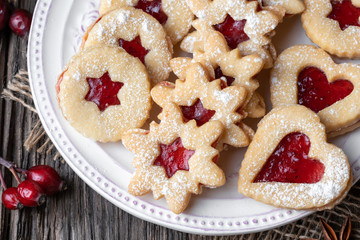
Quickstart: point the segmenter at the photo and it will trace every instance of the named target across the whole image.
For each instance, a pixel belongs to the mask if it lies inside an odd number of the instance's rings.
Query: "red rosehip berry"
[[[10,7],[7,1],[0,1],[0,31],[4,29],[7,25],[9,20],[10,14]]]
[[[9,24],[10,27],[13,32],[17,35],[21,37],[22,37],[28,34],[30,30],[32,15],[31,17],[31,13],[23,9],[17,9],[15,10],[14,10],[10,17]]]
[[[38,183],[42,188],[47,195],[52,195],[58,192],[62,191],[66,189],[66,183],[52,167],[45,165],[38,165],[33,167],[32,167],[26,171],[26,179],[34,181]]]
[[[17,196],[17,188],[13,187],[9,188],[8,188],[3,192],[2,197],[2,202],[6,208],[11,209],[9,210],[14,210],[23,208],[24,206],[19,200]]]
[[[39,184],[31,180],[25,180],[18,185],[17,190],[17,198],[18,196],[20,202],[25,206],[30,207],[34,207],[39,206],[45,202],[46,200],[46,196],[43,190]]]

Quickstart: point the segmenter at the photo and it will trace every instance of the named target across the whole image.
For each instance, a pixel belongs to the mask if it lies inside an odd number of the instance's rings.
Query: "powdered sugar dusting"
[[[175,84],[175,88],[171,87],[167,87],[163,85],[159,85],[153,88],[151,94],[155,102],[162,107],[166,105],[170,101],[175,103],[179,106],[192,106],[199,98],[205,109],[212,110],[216,113],[211,117],[210,121],[220,121],[230,133],[225,133],[223,138],[219,140],[218,148],[222,149],[224,143],[238,147],[246,146],[249,142],[249,136],[246,135],[238,123],[245,117],[236,111],[242,106],[247,99],[246,96],[246,89],[240,86],[231,86],[221,90],[221,80],[210,81],[210,77],[206,69],[201,64],[188,61],[189,66],[186,70],[186,76],[184,81],[178,80]],[[228,136],[234,136],[235,134],[238,138],[231,138]]]
[[[339,26],[338,22],[327,17],[333,8],[329,0],[305,0],[306,9],[302,16],[303,26],[309,38],[315,43],[323,49],[332,54],[342,57],[352,58],[360,56],[360,41],[357,40],[360,33],[360,28],[356,26],[350,26],[343,31]]]
[[[253,141],[250,145],[242,165],[240,172],[239,191],[246,195],[266,203],[287,208],[305,209],[331,207],[332,203],[343,197],[351,183],[351,172],[349,164],[345,155],[342,150],[330,144],[326,143],[325,128],[319,121],[317,115],[303,106],[295,105],[291,105],[287,107],[276,108],[269,113],[261,122]],[[325,172],[322,178],[319,182],[312,184],[302,184],[280,183],[273,182],[269,183],[253,183],[253,179],[256,177],[261,168],[282,138],[292,132],[300,132],[305,134],[309,137],[311,144],[309,156],[320,160],[325,166]]]
[[[321,69],[325,74],[330,82],[340,79],[345,79],[349,81],[353,84],[354,88],[350,95],[343,99],[321,110],[318,114],[325,125],[328,133],[330,133],[353,126],[360,120],[360,107],[357,103],[360,96],[360,67],[352,64],[335,64],[332,59],[325,51],[309,45],[298,45],[285,50],[279,57],[275,65],[271,75],[271,101],[275,107],[285,105],[291,103],[295,104],[298,103],[298,94],[297,87],[298,75],[305,67],[312,66]],[[344,133],[347,131],[341,131],[336,134]]]
[[[85,48],[90,46],[101,45],[113,46],[119,47],[118,42],[119,39],[123,39],[127,41],[131,41],[138,36],[140,37],[142,46],[149,51],[145,58],[145,63],[151,79],[154,83],[167,79],[171,70],[169,65],[169,61],[172,56],[172,45],[168,42],[166,34],[161,25],[154,18],[140,10],[128,7],[126,8],[120,8],[104,15],[93,27],[89,32],[85,44]]]
[[[271,42],[270,37],[276,26],[281,22],[285,12],[279,12],[275,13],[271,11],[264,9],[258,12],[257,10],[258,2],[243,0],[229,1],[213,0],[215,1],[199,0],[188,0],[189,6],[199,19],[194,21],[193,26],[199,31],[214,31],[212,26],[216,24],[222,23],[227,15],[228,13],[235,21],[246,20],[244,31],[250,39],[239,44],[238,47],[242,54],[246,55],[258,53],[266,62],[266,67],[271,68],[273,61],[273,57],[269,50],[268,46]],[[192,34],[189,39],[185,38],[181,46],[184,51],[193,52],[192,45],[193,39],[196,35]],[[195,41],[201,42],[201,38]]]
[[[115,141],[119,140],[126,131],[133,128],[142,126],[149,116],[150,106],[150,85],[148,77],[144,67],[140,62],[133,57],[117,48],[103,47],[99,48],[89,48],[80,52],[74,56],[66,67],[60,86],[60,91],[58,94],[60,106],[65,117],[75,129],[86,136],[102,142]],[[119,105],[110,106],[101,112],[93,102],[86,101],[85,97],[89,90],[87,78],[99,78],[108,71],[112,81],[117,81],[125,84],[118,93],[118,98],[121,104]],[[126,69],[130,66],[131,70]]]
[[[192,21],[194,17],[193,13],[190,10],[186,3],[186,0],[161,0],[161,7],[162,11],[166,14],[167,18],[166,22],[163,26],[167,34],[170,38],[173,44],[175,44],[181,40],[190,30]],[[108,0],[102,0],[100,8],[100,13],[104,13],[110,10],[113,10],[122,7],[136,7],[138,3],[138,0],[112,0],[111,4],[104,1]]]
[[[138,130],[131,131],[124,137],[123,142],[127,148],[135,153],[133,164],[136,170],[129,186],[129,192],[135,195],[141,195],[152,189],[155,200],[165,196],[171,210],[176,213],[181,213],[186,207],[191,193],[196,194],[201,193],[201,185],[212,187],[217,187],[225,184],[225,176],[223,172],[217,165],[212,162],[212,159],[219,154],[217,150],[211,147],[212,143],[218,139],[223,130],[222,125],[218,122],[210,122],[198,128],[194,120],[187,123],[183,123],[181,114],[179,109],[176,105],[169,103],[164,107],[163,111],[159,116],[161,121],[159,125],[155,122],[151,123],[149,132],[142,132]],[[153,165],[154,161],[160,153],[159,150],[159,144],[171,144],[179,136],[182,140],[184,147],[196,151],[189,160],[189,171],[179,170],[170,178],[167,177],[163,167]]]

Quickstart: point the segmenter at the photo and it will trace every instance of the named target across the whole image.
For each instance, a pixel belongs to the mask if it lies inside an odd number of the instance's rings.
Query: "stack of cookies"
[[[80,50],[65,67],[58,80],[57,88],[59,105],[65,117],[75,129],[84,135],[98,141],[105,142],[122,140],[123,144],[135,154],[133,161],[135,172],[129,184],[129,193],[138,196],[152,191],[155,199],[165,197],[170,209],[177,214],[183,212],[189,203],[191,194],[200,194],[203,186],[212,188],[224,185],[226,179],[223,171],[218,165],[221,151],[249,146],[240,171],[239,192],[260,201],[277,206],[298,209],[319,209],[330,208],[341,201],[351,186],[351,171],[346,157],[342,150],[326,142],[326,135],[335,136],[351,130],[359,125],[360,109],[355,103],[359,73],[358,67],[347,65],[336,65],[324,51],[308,46],[296,46],[287,50],[278,57],[271,41],[277,26],[285,16],[301,13],[306,8],[300,0],[263,1],[249,0],[181,0],[177,1],[159,0],[102,0],[99,11],[101,15],[87,31]],[[271,100],[275,108],[259,122],[257,133],[242,121],[246,118],[261,118],[266,114],[264,98],[257,91],[259,83],[255,76],[264,68],[272,69]],[[158,117],[160,122],[152,122],[148,130],[139,129],[149,117],[152,99],[162,110]],[[191,53],[192,57],[173,57],[173,47],[177,43],[184,52]],[[313,24],[308,12],[319,6],[307,0],[307,8],[303,16],[305,26],[307,19]],[[171,70],[178,79],[174,83],[168,80]],[[320,78],[329,86],[317,85]],[[341,79],[329,84],[326,76],[330,79]],[[321,0],[330,6],[334,1]],[[329,70],[325,75],[320,69]],[[337,21],[337,16],[328,21]],[[332,53],[342,52],[335,49]]]

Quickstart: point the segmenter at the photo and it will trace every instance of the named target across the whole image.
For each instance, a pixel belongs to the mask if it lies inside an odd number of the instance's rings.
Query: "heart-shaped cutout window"
[[[298,132],[294,132],[285,136],[280,142],[266,162],[258,174],[253,182],[272,182],[295,183],[315,183],[320,181],[324,174],[325,168],[324,164],[317,159],[313,159],[308,156],[311,144],[310,140],[307,135]]]
[[[298,88],[298,103],[311,109],[316,113],[329,106],[343,99],[349,95],[353,90],[354,86],[350,81],[342,79],[337,80],[331,83],[328,80],[324,72],[318,68],[314,67],[307,67],[302,70],[298,76],[298,80],[297,84]]]

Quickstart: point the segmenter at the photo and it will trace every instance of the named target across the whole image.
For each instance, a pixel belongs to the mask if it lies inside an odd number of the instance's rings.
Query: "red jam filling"
[[[131,55],[140,59],[143,64],[145,61],[145,56],[148,54],[149,50],[143,47],[141,43],[141,40],[139,36],[137,36],[137,37],[130,41],[127,41],[123,39],[119,39],[118,42],[120,47],[122,47],[125,51]]]
[[[333,82],[329,83],[325,73],[321,70],[315,67],[307,67],[302,70],[298,76],[298,80],[297,84],[298,88],[298,103],[307,107],[316,112],[316,113],[340,100],[344,99],[347,96],[353,91],[353,85],[350,81],[341,79]]]
[[[163,11],[161,7],[162,7],[162,5],[161,0],[151,0],[153,1],[145,0],[139,0],[137,6],[136,4],[135,8],[140,9],[154,17],[155,19],[159,21],[160,24],[165,24],[168,18],[166,14]]]
[[[249,36],[245,33],[244,28],[247,20],[245,19],[237,21],[236,21],[229,15],[228,14],[223,23],[220,23],[213,26],[216,30],[222,33],[231,49],[235,49],[238,45],[238,44],[243,42],[249,40]]]
[[[272,182],[295,183],[315,183],[320,181],[324,174],[325,166],[318,160],[310,158],[308,155],[311,143],[309,138],[304,134],[297,132],[293,132],[284,137],[280,142],[259,173],[253,182]]]
[[[120,101],[117,96],[118,93],[124,84],[120,82],[113,82],[110,77],[107,71],[104,75],[99,78],[88,78],[86,79],[89,85],[89,90],[85,98],[87,101],[91,101],[95,103],[98,107],[100,111],[103,111],[108,107],[112,105],[120,105]]]
[[[235,78],[228,76],[224,75],[220,67],[217,67],[215,70],[215,79],[221,79],[223,76],[226,80],[226,83],[223,83],[222,81],[222,85],[221,87],[222,89],[228,87],[226,86],[231,86],[235,79]]]
[[[200,99],[199,99],[191,106],[181,106],[182,113],[184,120],[184,122],[187,122],[194,119],[196,121],[197,125],[197,126],[201,126],[210,120],[215,113],[217,111],[205,109]]]
[[[181,138],[177,138],[171,145],[160,144],[160,154],[156,159],[153,164],[153,165],[158,166],[162,166],[165,170],[168,178],[170,178],[179,170],[183,170],[187,171],[189,170],[189,166],[188,162],[189,160],[195,152],[194,150],[190,150],[185,148],[182,143]]]
[[[340,27],[343,31],[350,26],[360,26],[359,20],[360,14],[360,8],[355,7],[352,3],[351,0],[344,0],[338,1],[332,0],[331,3],[332,7],[332,11],[330,13],[327,17],[336,21],[339,23]]]

